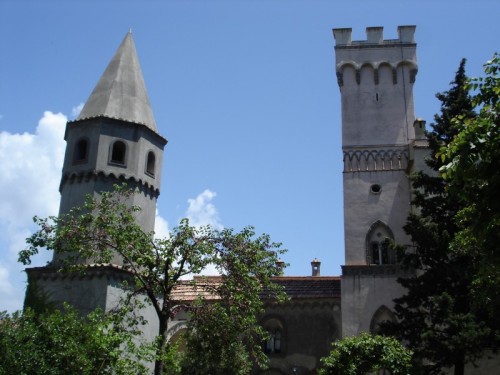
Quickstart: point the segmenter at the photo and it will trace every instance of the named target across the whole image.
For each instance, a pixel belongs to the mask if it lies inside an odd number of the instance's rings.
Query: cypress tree
[[[471,256],[450,254],[449,244],[458,230],[453,218],[461,207],[456,198],[447,190],[445,181],[437,173],[443,164],[438,154],[442,146],[448,144],[459,131],[452,120],[458,116],[471,117],[475,116],[465,73],[465,60],[463,58],[449,90],[435,95],[441,103],[441,112],[435,115],[431,131],[427,133],[430,152],[426,162],[428,170],[419,172],[412,177],[414,210],[409,216],[404,230],[411,238],[413,245],[397,248],[402,267],[409,271],[409,276],[397,280],[406,290],[406,294],[395,300],[395,314],[398,322],[387,322],[382,325],[382,332],[393,335],[404,341],[415,352],[416,367],[424,374],[439,374],[444,367],[454,367],[455,375],[463,375],[465,363],[476,361],[482,354],[491,334],[485,314],[472,307],[470,296],[471,284],[475,270],[475,262]]]

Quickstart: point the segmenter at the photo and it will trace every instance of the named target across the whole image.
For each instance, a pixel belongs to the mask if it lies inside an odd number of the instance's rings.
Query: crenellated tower
[[[415,26],[399,26],[397,39],[384,40],[382,27],[368,27],[366,40],[352,41],[352,29],[334,29],[337,80],[341,92],[344,211],[345,243],[345,262],[342,279],[342,305],[343,335],[350,335],[370,330],[371,322],[389,314],[393,298],[401,294],[402,290],[396,280],[399,270],[396,257],[389,245],[391,239],[400,244],[408,243],[408,239],[402,228],[410,211],[411,188],[408,176],[413,163],[414,121],[413,87],[417,72],[416,45],[414,38]]]

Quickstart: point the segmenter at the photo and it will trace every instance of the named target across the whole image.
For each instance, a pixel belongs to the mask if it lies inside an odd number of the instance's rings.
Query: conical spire
[[[77,119],[78,120],[102,116],[124,120],[130,122],[142,124],[157,132],[156,123],[152,112],[134,42],[132,37],[132,33],[129,31],[109,64],[104,72]]]

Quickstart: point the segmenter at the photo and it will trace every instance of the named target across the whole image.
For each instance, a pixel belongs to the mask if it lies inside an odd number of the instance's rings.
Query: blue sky
[[[500,2],[496,1],[313,1],[275,0],[257,1],[20,1],[2,0],[0,7],[0,310],[21,308],[25,288],[23,268],[15,262],[24,239],[33,229],[30,218],[35,214],[45,216],[58,213],[58,189],[64,146],[63,136],[66,119],[73,119],[78,107],[85,102],[125,34],[132,29],[153,110],[160,133],[169,140],[164,156],[161,194],[158,207],[160,233],[173,227],[181,217],[188,216],[195,222],[238,228],[253,224],[259,233],[265,232],[289,250],[285,258],[290,264],[286,275],[311,275],[310,261],[316,257],[322,261],[322,275],[339,275],[344,258],[341,170],[341,127],[340,98],[335,76],[332,28],[352,27],[354,40],[365,39],[366,26],[384,26],[385,39],[397,38],[397,25],[415,24],[419,70],[414,90],[416,115],[430,121],[439,108],[435,93],[447,89],[462,56],[468,58],[467,73],[471,76],[481,75],[483,63],[498,49]],[[34,264],[43,265],[50,257],[44,254]]]

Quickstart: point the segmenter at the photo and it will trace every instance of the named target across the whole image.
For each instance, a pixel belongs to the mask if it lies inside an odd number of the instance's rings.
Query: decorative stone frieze
[[[279,309],[284,311],[287,310],[302,310],[325,309],[335,309],[336,305],[338,308],[340,305],[340,298],[336,299],[328,299],[322,300],[318,299],[304,300],[300,300],[294,299],[288,302],[278,305],[274,302],[267,302],[263,305],[266,308],[279,306]]]
[[[344,149],[343,154],[344,172],[352,173],[359,172],[382,171],[407,170],[409,159],[409,154],[407,146],[403,147],[385,148],[384,149],[376,148],[366,148]]]
[[[398,275],[402,276],[411,274],[411,272],[403,269],[400,265],[396,264],[389,264],[385,265],[342,265],[342,272],[343,276],[374,276],[372,275],[381,276],[386,275],[391,276]]]

